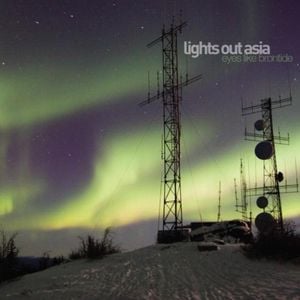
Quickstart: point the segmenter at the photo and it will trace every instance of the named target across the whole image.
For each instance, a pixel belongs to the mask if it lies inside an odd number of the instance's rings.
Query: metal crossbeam
[[[167,35],[171,35],[179,31],[181,32],[182,28],[185,28],[183,27],[187,26],[187,22],[183,22],[177,26],[174,27],[174,29],[172,24],[170,28],[166,33],[163,28],[163,32],[162,35],[154,40],[148,44],[147,45],[148,49],[149,48],[163,41],[163,40]]]
[[[248,106],[249,107],[244,107],[242,104],[242,116],[244,116],[248,115],[262,112],[265,108],[266,102],[270,99],[266,98],[261,100],[261,104]],[[292,98],[290,95],[289,97],[281,99],[271,101],[272,109],[276,109],[281,108],[288,106],[290,106],[292,103]]]
[[[178,86],[173,86],[176,88],[181,89],[181,88],[189,85],[201,79],[202,77],[202,75],[200,74],[186,80],[183,82],[178,84]],[[157,94],[150,97],[146,100],[139,103],[139,106],[143,106],[151,103],[161,98],[163,98],[164,94],[164,91],[160,92],[157,93]]]
[[[264,134],[253,132],[248,132],[246,128],[245,130],[245,140],[250,141],[263,141],[265,137],[264,138]],[[277,136],[274,135],[274,142],[277,144],[285,145],[289,145],[290,143],[290,139],[289,134],[287,137],[283,137],[279,135]]]
[[[246,192],[248,197],[253,196],[261,196],[265,190],[270,191],[265,193],[272,196],[272,189],[275,187],[271,186],[259,186],[261,187],[257,187],[247,188]],[[299,188],[298,183],[294,184],[289,184],[281,185],[280,188],[281,194],[295,193],[299,192]]]

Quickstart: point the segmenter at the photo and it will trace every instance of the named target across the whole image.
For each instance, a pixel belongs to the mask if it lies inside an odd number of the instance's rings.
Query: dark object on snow
[[[185,229],[180,229],[182,230],[164,230],[166,231],[160,230],[158,232],[157,239],[157,243],[160,244],[167,243],[165,244],[179,242],[184,241],[188,241],[189,239],[189,231]]]
[[[215,239],[212,241],[216,244],[221,245],[225,245],[226,244],[224,240],[220,239]]]
[[[214,251],[219,250],[218,244],[217,246],[215,243],[209,242],[200,242],[197,247],[200,252],[207,251]]]
[[[230,220],[232,221],[213,222],[195,223],[191,223],[191,241],[202,241],[207,239],[207,238],[211,239],[215,237],[216,238],[222,239],[226,237],[231,237],[237,242],[250,243],[253,239],[253,237],[248,223],[244,221],[240,220]]]

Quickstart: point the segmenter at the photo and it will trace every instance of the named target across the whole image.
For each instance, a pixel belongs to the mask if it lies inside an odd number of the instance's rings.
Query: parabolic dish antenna
[[[264,196],[262,196],[258,198],[256,202],[257,206],[262,209],[266,208],[268,205],[268,199]]]
[[[276,175],[276,179],[280,182],[282,182],[284,179],[283,173],[282,172],[278,172]]]
[[[276,222],[274,218],[271,214],[264,212],[257,215],[257,217],[255,219],[255,224],[258,230],[262,233],[267,234],[271,232],[274,228],[276,224]]]
[[[258,131],[262,131],[264,128],[264,122],[261,118],[260,120],[257,120],[254,125],[255,129]]]
[[[273,147],[271,143],[268,141],[263,141],[259,143],[258,143],[255,148],[255,154],[259,159],[264,160],[270,159],[272,157],[274,150],[273,152]]]

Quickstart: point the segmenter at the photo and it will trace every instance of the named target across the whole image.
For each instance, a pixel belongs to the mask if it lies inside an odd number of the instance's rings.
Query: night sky
[[[178,45],[182,74],[188,70],[190,76],[202,74],[202,80],[184,89],[182,108],[182,171],[183,213],[185,221],[217,220],[218,184],[222,181],[222,219],[239,218],[234,207],[234,177],[239,181],[240,157],[244,159],[251,186],[262,179],[262,165],[254,155],[255,143],[245,141],[243,136],[245,125],[251,130],[259,115],[247,118],[241,117],[241,98],[249,105],[267,97],[287,97],[292,92],[293,106],[274,111],[275,132],[280,125],[281,134],[291,133],[291,146],[277,146],[278,166],[292,184],[296,180],[295,160],[299,160],[300,137],[299,62],[300,44],[299,1],[219,1],[142,1],[16,0],[0,0],[0,40],[0,224],[3,229],[19,232],[17,242],[22,254],[41,254],[44,250],[54,254],[67,253],[78,242],[76,237],[87,232],[99,232],[107,226],[113,226],[122,247],[129,249],[155,242],[160,193],[161,162],[162,106],[160,100],[141,108],[137,104],[146,99],[148,91],[147,75],[149,70],[151,81],[151,91],[156,94],[156,71],[161,69],[161,50],[159,45],[148,49],[146,45],[161,34],[162,24],[170,25],[173,14],[178,21],[180,9],[188,25],[179,38]],[[207,55],[191,58],[183,53],[184,41],[224,44],[257,44],[261,41],[270,45],[272,55],[287,54],[293,57],[293,63],[223,63],[220,55]],[[283,195],[283,213],[285,217],[300,218],[299,194]]]

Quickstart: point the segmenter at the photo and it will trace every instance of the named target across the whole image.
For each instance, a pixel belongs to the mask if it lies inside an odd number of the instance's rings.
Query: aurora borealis
[[[266,97],[288,96],[291,87],[294,105],[274,112],[275,132],[280,125],[281,134],[290,133],[292,145],[276,147],[279,169],[286,173],[290,184],[295,182],[295,159],[299,160],[300,137],[299,62],[300,43],[298,38],[300,31],[298,19],[300,7],[297,1],[189,1],[128,1],[90,1],[2,0],[1,5],[0,32],[0,224],[5,229],[19,232],[21,252],[38,254],[47,250],[60,254],[73,245],[52,245],[45,237],[55,240],[55,234],[75,241],[80,232],[102,229],[107,226],[121,227],[132,226],[120,240],[139,239],[140,245],[154,241],[160,196],[162,108],[159,102],[140,108],[137,104],[147,98],[147,72],[150,71],[152,92],[156,93],[156,71],[161,69],[161,55],[159,46],[147,49],[145,45],[159,35],[163,23],[168,25],[173,15],[177,15],[181,8],[188,23],[178,43],[183,73],[187,62],[190,75],[203,74],[203,79],[184,89],[182,111],[182,180],[184,220],[215,220],[217,215],[218,183],[222,180],[222,218],[239,218],[234,209],[234,178],[239,179],[239,157],[244,158],[251,183],[261,178],[261,163],[253,156],[255,143],[243,141],[244,125],[251,129],[256,118],[241,118],[241,97],[248,105]],[[200,56],[194,59],[183,55],[184,40],[212,42],[221,44],[241,42],[255,44],[261,41],[270,45],[272,54],[288,54],[294,57],[292,63],[223,63],[220,56]],[[283,216],[296,218],[300,217],[299,194],[283,195]],[[138,226],[144,222],[151,225],[154,230],[151,237],[144,225]]]

